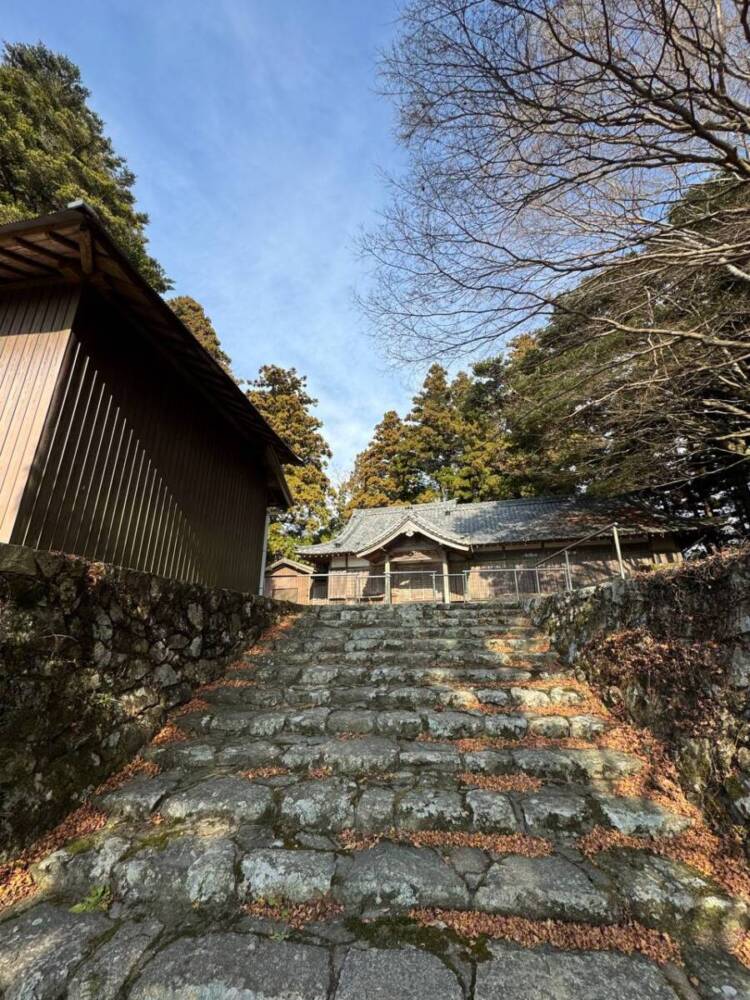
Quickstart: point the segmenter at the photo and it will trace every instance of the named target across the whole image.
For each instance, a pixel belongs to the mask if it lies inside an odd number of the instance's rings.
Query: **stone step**
[[[425,684],[410,686],[383,685],[341,686],[289,686],[284,688],[261,685],[254,687],[225,686],[213,687],[200,695],[207,701],[221,705],[231,705],[252,708],[281,706],[298,709],[314,706],[384,710],[401,708],[415,710],[439,706],[450,708],[475,708],[480,705],[499,707],[548,708],[554,705],[576,705],[583,701],[582,695],[562,682],[546,689],[513,686],[511,682],[505,686],[471,687],[437,684]]]
[[[545,856],[499,854],[475,847],[425,846],[385,839],[371,847],[342,851],[337,838],[293,837],[285,843],[258,829],[254,837],[230,830],[208,837],[171,827],[157,842],[153,834],[107,835],[92,849],[74,854],[59,851],[40,866],[48,891],[61,901],[73,902],[92,884],[108,890],[117,901],[119,919],[146,917],[168,924],[218,922],[239,914],[240,907],[247,902],[275,900],[294,905],[328,897],[341,905],[345,917],[405,916],[413,907],[477,912],[540,921],[550,920],[595,925],[620,924],[632,920],[688,939],[698,937],[703,945],[730,940],[748,926],[748,906],[684,866],[644,851],[610,851],[605,858],[588,861],[572,848]]]
[[[281,733],[308,735],[337,734],[376,734],[406,738],[426,734],[437,740],[451,740],[478,737],[517,739],[529,735],[559,738],[567,736],[586,740],[604,728],[604,721],[595,716],[583,715],[577,716],[537,715],[534,710],[486,714],[473,711],[394,710],[384,711],[373,709],[340,709],[317,707],[286,711],[279,709],[253,711],[225,706],[216,706],[211,709],[193,713],[180,719],[178,724],[183,728],[198,733],[204,732],[221,733],[264,738],[274,737]]]
[[[178,998],[262,997],[266,1000],[364,1000],[414,1000],[425,996],[436,1000],[535,1000],[542,997],[558,1000],[645,1000],[685,1000],[699,996],[673,968],[664,968],[640,955],[606,951],[529,948],[505,941],[488,941],[479,957],[463,950],[457,962],[452,938],[445,936],[445,951],[435,955],[431,944],[395,942],[389,921],[353,922],[367,932],[367,940],[356,940],[339,919],[329,928],[313,924],[302,936],[281,925],[245,917],[228,925],[216,924],[183,930],[173,923],[167,936],[156,919],[113,921],[102,913],[80,913],[44,902],[21,915],[0,942],[0,988],[8,998],[27,996],[30,982],[37,997],[67,996],[70,1000],[107,1000],[116,996],[129,1000],[174,1000]],[[695,946],[687,955],[688,970],[702,997],[749,997],[750,973],[735,960]],[[247,857],[247,870],[236,875],[247,896],[266,882],[295,887],[317,873],[325,886],[328,870],[299,858],[291,866],[280,856],[264,856],[260,851]],[[415,865],[404,858],[414,884],[413,893],[424,880]],[[361,887],[366,866],[359,862],[356,869]],[[237,908],[240,896],[234,885],[231,896]],[[397,901],[405,905],[406,885]],[[391,856],[389,871],[399,862]]]
[[[170,772],[185,770],[192,774],[236,773],[271,766],[292,772],[292,777],[285,777],[282,784],[294,779],[294,773],[324,768],[326,772],[360,779],[387,776],[402,787],[423,773],[440,777],[468,774],[484,777],[524,775],[538,779],[545,784],[577,784],[593,783],[599,788],[609,788],[611,783],[638,772],[642,765],[638,758],[620,752],[600,749],[564,749],[556,747],[529,747],[519,743],[502,750],[464,750],[453,744],[377,736],[369,736],[356,739],[337,739],[333,737],[291,736],[245,741],[239,739],[217,740],[206,734],[203,738],[146,750],[144,756],[160,765],[166,775],[144,787],[157,793],[163,782],[168,791],[172,786]]]
[[[270,665],[253,666],[252,674],[244,667],[228,671],[226,676],[231,682],[241,681],[259,685],[317,687],[328,685],[336,687],[388,684],[398,685],[431,684],[491,684],[499,682],[527,681],[545,674],[552,676],[551,672],[502,666],[480,667],[428,667],[404,664],[372,667],[360,665],[354,666],[330,665],[292,666]],[[556,671],[554,676],[559,675],[563,680],[566,675],[563,671]]]
[[[417,644],[417,648],[407,650],[403,647],[396,649],[349,650],[345,652],[326,651],[315,653],[305,650],[295,650],[282,646],[264,653],[260,656],[241,661],[251,663],[259,660],[263,663],[298,664],[305,666],[335,664],[354,666],[361,664],[379,665],[408,663],[423,666],[455,666],[459,667],[500,666],[516,666],[528,664],[552,664],[558,661],[556,654],[550,651],[512,649],[507,651],[480,649],[464,652],[460,650],[434,650]]]
[[[224,821],[237,828],[245,824],[264,824],[278,833],[303,831],[328,835],[352,828],[366,835],[394,829],[409,832],[431,830],[471,833],[520,834],[538,837],[581,836],[597,825],[635,835],[664,836],[680,832],[691,822],[645,799],[614,797],[579,785],[548,787],[529,792],[505,792],[467,786],[438,773],[432,781],[411,772],[402,786],[388,774],[380,783],[358,782],[348,773],[319,778],[259,778],[252,781],[242,776],[218,775],[171,787],[162,779],[142,779],[97,801],[112,816],[143,818],[155,812],[168,821],[200,823]],[[320,759],[329,765],[352,767],[353,758],[344,754],[334,755],[324,752]]]
[[[414,639],[427,640],[448,638],[466,641],[485,641],[508,634],[517,637],[539,636],[538,630],[527,619],[518,617],[514,622],[495,622],[478,625],[458,624],[431,624],[419,623],[418,627],[400,622],[385,622],[379,625],[328,623],[303,618],[297,621],[285,634],[294,639],[312,637],[323,639]]]
[[[409,652],[428,652],[438,655],[449,652],[458,656],[472,656],[489,652],[549,652],[549,641],[535,634],[523,635],[505,635],[491,639],[461,639],[452,637],[428,638],[413,634],[409,637],[350,638],[345,636],[321,637],[313,635],[299,638],[288,636],[274,641],[269,648],[273,651],[283,650],[284,654],[301,653],[313,656],[323,653],[334,653],[338,654],[379,651],[384,652],[394,651],[403,654]]]

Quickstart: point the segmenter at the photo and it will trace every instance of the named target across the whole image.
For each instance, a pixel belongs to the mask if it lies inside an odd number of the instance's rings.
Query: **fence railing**
[[[396,604],[421,602],[450,603],[455,602],[496,601],[516,603],[525,597],[574,589],[574,579],[568,559],[562,562],[510,567],[474,567],[459,572],[444,574],[438,571],[393,571],[388,574],[351,571],[301,575],[277,575],[266,580],[264,593],[268,596],[303,604],[355,603]],[[602,564],[592,578],[590,573],[581,586],[609,578],[614,574]]]

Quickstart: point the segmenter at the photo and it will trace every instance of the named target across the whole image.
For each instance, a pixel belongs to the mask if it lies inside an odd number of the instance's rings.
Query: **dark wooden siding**
[[[78,288],[60,285],[47,288],[30,289],[4,295],[0,304],[0,542],[10,541],[31,467],[38,448],[48,411],[62,366],[70,335],[70,329],[79,296]]]
[[[177,374],[137,327],[127,322],[92,292],[86,293],[75,320],[67,360],[47,421],[48,445],[36,456],[11,541],[31,547],[64,551],[113,564],[203,584],[257,592],[262,556],[267,493],[262,451],[244,443],[231,426]]]

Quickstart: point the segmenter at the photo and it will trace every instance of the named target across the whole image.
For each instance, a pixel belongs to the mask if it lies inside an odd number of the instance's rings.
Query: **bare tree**
[[[408,176],[393,182],[393,198],[380,227],[364,241],[375,270],[374,290],[364,304],[394,359],[412,361],[496,350],[505,337],[547,323],[553,307],[580,321],[590,342],[618,334],[618,351],[594,363],[619,369],[616,381],[599,388],[619,395],[645,372],[634,360],[646,357],[657,382],[679,365],[712,371],[711,385],[724,378],[726,393],[697,388],[696,400],[728,417],[726,448],[735,456],[747,456],[750,403],[747,372],[750,287],[750,5],[748,0],[413,0],[404,9],[400,39],[383,62],[385,88],[398,105],[401,138],[411,152]],[[601,296],[569,295],[588,276],[605,276],[609,290],[622,290],[598,311]],[[716,281],[723,294],[687,300]],[[585,357],[579,360],[581,378],[591,377]],[[571,350],[570,342],[560,341],[558,351]]]

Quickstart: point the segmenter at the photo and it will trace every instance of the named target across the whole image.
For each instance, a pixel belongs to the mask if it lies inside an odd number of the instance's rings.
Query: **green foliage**
[[[651,247],[587,279],[558,300],[549,322],[531,339],[527,350],[510,362],[507,369],[514,437],[521,441],[529,434],[553,460],[553,467],[574,469],[577,481],[592,493],[604,495],[643,490],[670,508],[703,515],[712,511],[731,514],[750,529],[750,494],[748,490],[750,387],[747,364],[750,317],[750,281],[728,269],[687,267],[676,260],[667,267],[656,266],[652,255],[670,248]],[[735,185],[715,183],[695,186],[670,212],[674,225],[691,228],[717,244],[733,242],[749,195]],[[681,336],[683,330],[700,336]]]
[[[93,886],[84,899],[70,908],[70,913],[86,913],[100,911],[106,911],[109,907],[112,900],[111,892],[108,886],[102,885]]]
[[[494,359],[475,364],[470,375],[461,371],[451,381],[441,365],[432,365],[405,421],[392,410],[386,413],[368,447],[357,457],[353,473],[348,483],[348,512],[355,508],[428,502],[439,499],[456,499],[465,502],[509,498],[516,496],[572,492],[578,480],[566,463],[566,454],[551,455],[544,451],[538,427],[519,427],[515,419],[508,381],[509,368],[529,349],[530,341],[526,338],[519,341],[509,361]]]
[[[284,556],[293,557],[298,545],[314,543],[328,538],[333,492],[326,470],[332,452],[321,432],[322,422],[309,411],[318,401],[307,392],[307,379],[292,368],[286,369],[272,364],[261,367],[257,380],[253,381],[247,395],[250,400],[305,464],[301,467],[289,466],[284,469],[294,502],[290,510],[273,515],[269,535],[268,556],[270,561]]]
[[[159,293],[171,286],[159,263],[147,253],[146,228],[149,216],[137,210],[133,191],[135,177],[104,132],[104,122],[88,105],[89,92],[82,84],[79,68],[63,55],[56,54],[42,44],[6,44],[0,64],[0,224],[63,209],[71,200],[84,199],[94,208],[134,265]]]
[[[204,348],[227,372],[231,374],[231,360],[222,348],[217,332],[202,305],[190,296],[179,296],[168,299],[167,303],[180,320],[185,324]]]

